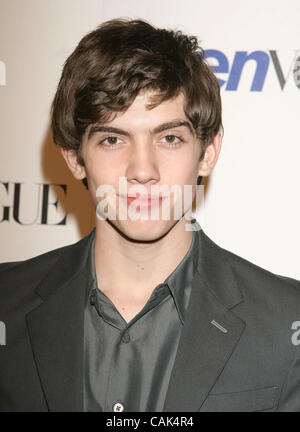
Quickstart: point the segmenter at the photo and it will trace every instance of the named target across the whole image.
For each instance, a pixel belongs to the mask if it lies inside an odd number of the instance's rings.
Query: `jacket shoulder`
[[[73,244],[51,250],[39,255],[30,258],[25,260],[9,262],[0,263],[0,279],[7,277],[11,273],[17,275],[21,272],[25,272],[32,271],[35,269],[45,269],[51,266],[60,255],[70,247],[75,246]]]
[[[88,236],[87,236],[82,239],[72,244],[66,245],[25,260],[12,262],[5,262],[0,264],[0,297],[7,295],[10,293],[15,293],[18,288],[22,289],[22,291],[31,290],[37,286],[37,285],[56,263],[63,255],[72,253],[72,251],[79,247],[81,243],[83,243]]]
[[[296,289],[296,293],[300,294],[300,281],[294,278],[286,276],[281,275],[268,270],[242,257],[237,255],[230,251],[226,251],[228,257],[231,261],[232,265],[235,269],[240,269],[240,272],[244,272],[245,275],[249,277],[249,280],[255,279],[260,281],[263,283],[270,283],[274,286],[282,287],[284,285],[291,288],[291,290]]]
[[[260,287],[272,287],[273,290],[278,288],[282,291],[283,286],[292,294],[293,292],[296,296],[300,296],[300,281],[294,278],[277,274],[262,267],[233,252],[222,247],[215,243],[215,242],[205,235],[206,239],[215,250],[222,255],[223,259],[227,261],[238,279],[241,283],[240,286],[246,286],[250,285]]]

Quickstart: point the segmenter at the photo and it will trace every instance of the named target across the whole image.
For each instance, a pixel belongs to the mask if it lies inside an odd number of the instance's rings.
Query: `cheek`
[[[173,160],[171,166],[170,164],[166,166],[166,170],[169,174],[169,177],[176,181],[177,179],[177,183],[186,184],[193,182],[194,177],[197,176],[198,166],[198,160],[193,154],[189,153],[189,154],[184,155],[180,158]]]
[[[91,181],[98,184],[114,184],[116,176],[120,175],[120,164],[115,161],[114,158],[108,157],[105,155],[96,152],[88,157],[85,164],[86,168],[87,174]]]

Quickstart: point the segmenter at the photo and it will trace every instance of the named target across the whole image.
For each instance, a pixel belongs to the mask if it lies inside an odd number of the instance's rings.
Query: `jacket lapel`
[[[221,248],[216,245],[201,231],[199,235],[200,249],[198,267],[193,283],[186,319],[183,327],[165,401],[163,412],[194,412],[199,410],[226,364],[237,344],[245,327],[245,323],[230,310],[243,299],[234,277],[233,271]]]
[[[35,360],[47,404],[50,411],[83,411],[83,352],[84,304],[86,297],[86,285],[88,278],[86,262],[93,233],[89,235],[72,247],[68,247],[44,279],[37,289],[38,294],[44,301],[34,310],[27,314],[27,324]]]

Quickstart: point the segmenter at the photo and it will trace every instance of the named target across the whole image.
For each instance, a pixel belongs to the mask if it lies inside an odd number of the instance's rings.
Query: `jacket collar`
[[[76,275],[79,272],[85,267],[89,254],[90,247],[95,234],[95,227],[89,234],[76,243],[64,248],[60,257],[55,264],[55,267],[50,269],[36,289],[36,291],[43,300],[45,300],[59,288],[61,288],[64,284],[68,284]]]
[[[244,330],[246,324],[230,310],[243,301],[243,296],[238,286],[230,263],[227,257],[228,253],[211,241],[207,235],[201,229],[199,239],[200,251],[197,271],[193,283],[186,321],[181,334],[163,410],[167,412],[198,412],[235,349]]]
[[[200,246],[201,252],[199,255],[199,259],[197,268],[202,280],[217,298],[226,308],[230,309],[237,305],[243,301],[243,296],[236,279],[229,257],[229,252],[223,249],[212,241],[201,228],[200,233]]]
[[[83,354],[84,320],[85,285],[88,278],[86,262],[90,245],[93,235],[94,229],[90,234],[75,244],[64,248],[60,257],[43,279],[36,289],[37,294],[42,298],[43,302],[26,316],[28,329],[34,357],[49,411],[60,411],[77,412],[83,410]]]

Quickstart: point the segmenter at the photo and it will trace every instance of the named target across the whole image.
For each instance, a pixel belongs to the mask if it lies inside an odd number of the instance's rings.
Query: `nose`
[[[129,157],[126,174],[128,182],[137,184],[156,183],[160,178],[157,156],[155,150],[155,148],[151,140],[145,139],[143,140],[141,139],[133,146],[131,151]]]

